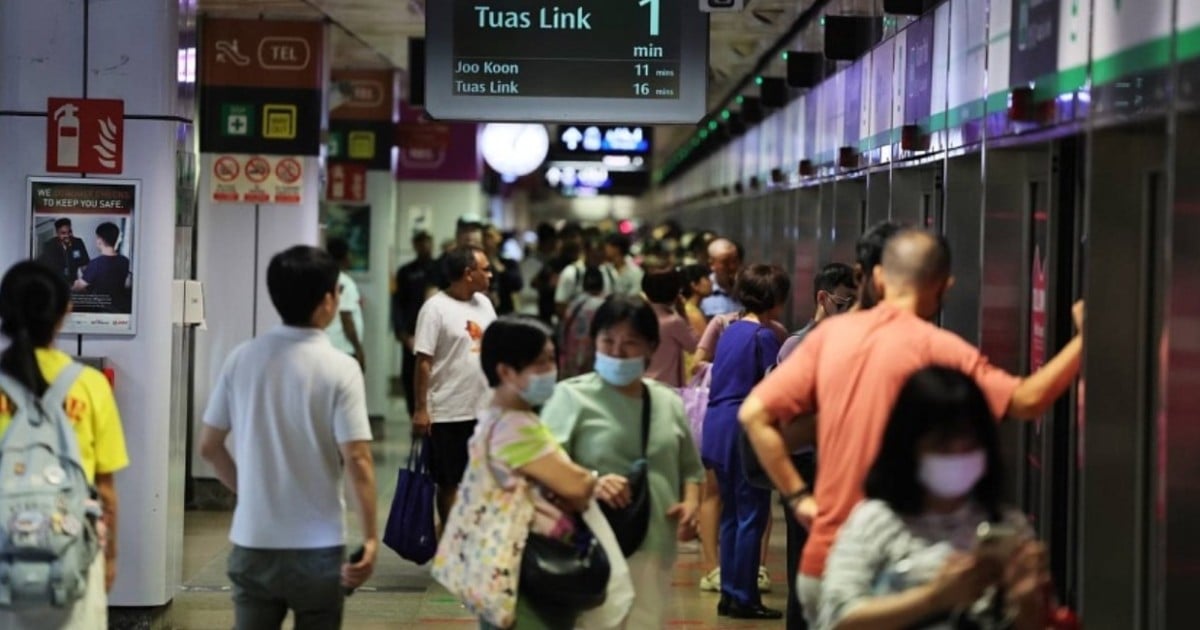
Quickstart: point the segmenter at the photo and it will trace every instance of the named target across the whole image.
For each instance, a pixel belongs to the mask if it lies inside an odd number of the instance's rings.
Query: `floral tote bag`
[[[470,443],[468,466],[458,491],[457,500],[447,520],[432,568],[432,576],[477,616],[498,627],[506,628],[514,625],[521,561],[535,508],[526,482],[517,474],[515,489],[503,489],[493,474],[487,449],[490,442],[491,426],[487,432],[475,434]]]

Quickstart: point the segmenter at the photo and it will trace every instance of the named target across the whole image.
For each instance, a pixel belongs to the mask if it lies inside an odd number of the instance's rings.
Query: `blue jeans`
[[[738,604],[745,606],[754,606],[762,603],[757,583],[761,557],[761,543],[770,515],[770,490],[756,487],[747,481],[741,465],[739,449],[735,448],[728,459],[727,466],[715,468],[722,502],[719,535],[719,544],[722,594]]]

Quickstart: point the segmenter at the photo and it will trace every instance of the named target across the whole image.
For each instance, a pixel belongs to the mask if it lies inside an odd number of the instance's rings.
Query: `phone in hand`
[[[351,564],[355,564],[362,561],[365,554],[365,548],[360,546],[357,550],[350,555],[348,561]],[[343,586],[344,594],[347,598],[354,593],[356,589]]]
[[[982,559],[992,560],[1002,567],[1006,565],[1015,553],[1022,541],[1020,532],[1014,527],[1005,524],[984,522],[976,529],[976,554]]]

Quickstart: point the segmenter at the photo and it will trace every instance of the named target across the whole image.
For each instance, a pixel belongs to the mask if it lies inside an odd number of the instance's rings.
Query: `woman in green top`
[[[498,483],[505,488],[516,488],[519,477],[531,482],[535,513],[530,532],[570,542],[576,531],[577,514],[587,508],[593,496],[604,497],[604,488],[623,487],[624,479],[609,477],[600,478],[594,472],[572,462],[531,409],[547,401],[555,389],[557,373],[550,329],[539,321],[529,318],[508,316],[499,319],[486,329],[481,344],[480,363],[489,383],[494,389],[489,406],[480,412],[478,425],[471,442],[485,441],[489,464]],[[524,630],[571,628],[579,611],[535,609],[528,601],[522,584],[518,599],[515,629]],[[490,630],[493,626],[481,621],[481,629]]]
[[[642,443],[643,392],[649,393],[649,430],[644,456],[647,462],[650,509],[649,527],[641,546],[628,559],[635,595],[633,607],[624,624],[627,629],[664,628],[667,603],[670,599],[670,579],[676,553],[676,540],[694,540],[700,489],[704,474],[679,395],[671,388],[641,377],[659,341],[657,317],[651,306],[640,298],[613,295],[595,312],[590,333],[596,349],[595,372],[561,382],[542,410],[542,421],[575,462],[604,474],[621,475],[628,473],[635,461],[643,458]],[[603,502],[618,508],[628,504],[628,491],[614,494],[601,487],[596,495]]]

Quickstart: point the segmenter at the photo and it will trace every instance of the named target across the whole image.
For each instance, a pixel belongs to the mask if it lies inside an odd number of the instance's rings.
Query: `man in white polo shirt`
[[[480,365],[479,354],[484,331],[497,317],[488,295],[492,273],[487,254],[480,247],[464,244],[444,256],[444,274],[450,281],[448,288],[430,297],[419,312],[414,343],[416,359],[414,435],[429,437],[431,473],[437,486],[438,513],[444,524],[468,462],[467,443],[475,429],[477,412],[491,392]]]
[[[325,251],[299,245],[273,257],[266,275],[271,299],[285,324],[238,347],[228,357],[208,403],[200,445],[201,455],[213,465],[221,482],[239,495],[229,536],[234,545],[228,560],[238,629],[279,628],[289,610],[294,611],[296,627],[334,629],[341,625],[345,588],[356,588],[366,581],[373,571],[378,545],[374,470],[362,372],[354,358],[334,348],[324,330],[339,313],[338,266]],[[359,562],[346,563],[342,469],[351,480],[363,536],[363,556]],[[231,435],[232,453],[225,445]]]

